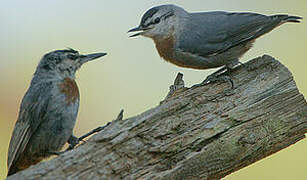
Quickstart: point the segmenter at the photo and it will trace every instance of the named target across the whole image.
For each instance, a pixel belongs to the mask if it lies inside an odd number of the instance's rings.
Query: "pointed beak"
[[[129,30],[128,33],[132,32],[141,31],[143,31],[138,33],[137,33],[130,36],[128,37],[135,37],[141,35],[142,35],[144,28],[143,30],[140,26]]]
[[[127,32],[129,33],[130,32],[141,31],[143,29],[141,27],[138,27],[131,29]]]
[[[80,57],[81,64],[83,64],[87,62],[91,61],[106,55],[108,53],[92,53],[94,54],[82,55]]]

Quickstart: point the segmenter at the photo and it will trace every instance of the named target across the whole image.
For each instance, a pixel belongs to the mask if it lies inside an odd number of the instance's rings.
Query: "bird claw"
[[[76,146],[81,142],[87,142],[84,139],[93,134],[98,132],[102,130],[107,126],[111,123],[110,122],[105,126],[103,126],[96,128],[88,133],[78,138],[78,137],[71,135],[67,142],[68,142],[69,146],[65,151],[57,152],[48,152],[49,154],[54,155],[60,155],[75,148],[75,146]],[[123,116],[123,110],[121,110],[116,120],[122,120]]]
[[[220,82],[230,82],[231,84],[231,89],[233,89],[234,85],[234,83],[232,79],[227,75],[223,75],[214,73],[214,74],[209,75],[204,81],[199,84],[193,85],[192,88],[200,87],[201,86],[208,85],[209,83]]]
[[[69,139],[68,142],[70,144],[74,144],[72,145],[77,144],[80,142],[80,139],[72,135]]]
[[[69,145],[69,147],[64,151],[70,151],[68,150],[75,149],[73,148],[81,142],[79,141],[83,141],[83,140],[72,135],[69,139],[68,141]]]
[[[211,74],[213,75],[209,75],[201,84],[206,85],[213,82],[230,82],[231,84],[231,89],[233,89],[234,85],[234,83],[232,79],[231,80],[230,76],[226,75],[221,75]]]
[[[202,83],[195,85],[192,87],[197,87],[201,86],[206,85],[212,82],[230,82],[231,84],[231,89],[235,88],[234,87],[234,83],[230,76],[229,76],[230,74],[234,69],[229,68],[228,66],[225,66],[223,67],[207,77]]]
[[[75,149],[73,148],[81,142],[79,141],[84,141],[82,140],[81,140],[78,138],[72,135],[68,140],[67,143],[68,141],[69,146],[66,150],[57,152],[55,151],[51,151],[47,153],[51,155],[56,155],[58,156],[64,153],[73,149]]]
[[[48,152],[48,154],[53,155],[59,156],[60,155],[66,152],[67,150],[63,151],[56,152],[52,151]]]

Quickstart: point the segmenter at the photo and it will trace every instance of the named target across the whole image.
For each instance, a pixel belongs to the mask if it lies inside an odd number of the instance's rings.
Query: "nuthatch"
[[[27,168],[31,165],[35,164],[48,157],[62,148],[67,141],[70,145],[79,139],[72,135],[79,107],[79,92],[78,87],[75,81],[75,73],[83,64],[90,61],[106,55],[106,53],[99,53],[86,55],[82,55],[72,49],[66,50],[57,50],[44,55],[38,65],[30,86],[25,95],[20,106],[19,115],[9,145],[7,167],[8,165],[8,175],[11,175],[19,171]]]
[[[275,15],[269,16],[253,13],[234,13],[219,11],[211,12],[189,13],[182,8],[174,5],[162,5],[149,9],[143,16],[139,26],[128,31],[129,32],[142,31],[129,37],[134,37],[140,35],[151,38],[154,40],[157,49],[160,56],[167,61],[172,63],[178,66],[196,69],[206,69],[224,66],[224,67],[212,75],[217,76],[221,71],[233,69],[239,62],[239,58],[251,48],[255,39],[272,30],[276,27],[287,22],[300,22],[301,17],[285,15]]]

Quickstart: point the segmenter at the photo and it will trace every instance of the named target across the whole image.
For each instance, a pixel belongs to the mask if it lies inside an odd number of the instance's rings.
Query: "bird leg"
[[[50,151],[46,153],[50,155],[54,155],[58,156],[64,153],[65,152],[67,151],[60,151],[58,152],[54,151]]]
[[[211,82],[230,82],[231,84],[231,90],[234,86],[234,84],[232,80],[229,76],[229,75],[232,71],[234,69],[232,69],[227,66],[225,66],[221,68],[212,74],[207,77],[202,83],[194,85],[195,86],[191,86],[193,87],[191,88],[198,87],[209,84]]]
[[[104,129],[105,127],[106,126],[101,126],[97,128],[96,128],[82,136],[78,138],[78,137],[72,135],[68,140],[67,143],[68,141],[69,147],[64,151],[62,152],[64,152],[74,149],[76,145],[77,146],[80,142],[80,141],[84,141],[84,139],[95,133],[96,133]],[[109,123],[106,125],[107,126]]]
[[[228,66],[227,65],[223,67],[207,77],[201,84],[203,85],[208,84],[211,82],[217,82],[221,81],[223,82],[227,82],[227,81],[231,83],[231,89],[233,89],[234,85],[234,83],[232,79],[230,77],[230,73],[233,72],[237,69],[238,69],[242,67],[244,68],[245,66],[245,64],[240,62],[241,61],[236,61],[238,62],[236,63],[240,65],[238,65],[232,68]]]
[[[47,153],[51,155],[60,155],[66,152],[71,150],[81,142],[79,141],[84,141],[84,139],[93,134],[98,132],[102,130],[106,127],[112,123],[110,122],[108,122],[105,126],[101,126],[96,128],[80,137],[79,138],[72,135],[70,137],[67,142],[68,142],[69,146],[66,150],[57,152],[51,152],[53,151],[47,152]],[[122,120],[123,118],[123,111],[122,109],[115,120],[116,121]]]
[[[76,137],[72,135],[71,135],[67,142],[68,142],[69,146],[64,152],[68,151],[72,149],[77,145],[81,142],[79,141],[82,141],[82,139]]]
[[[66,150],[57,152],[53,152],[53,151],[48,152],[48,154],[53,155],[60,155],[75,148],[75,146],[77,146],[80,142],[81,141],[87,137],[95,133],[100,131],[102,127],[97,127],[99,128],[96,128],[88,133],[87,133],[79,138],[75,136],[71,135],[67,142],[68,142],[69,146]]]
[[[233,80],[230,77],[230,73],[234,70],[232,69],[227,66],[225,66],[207,77],[201,84],[209,84],[211,82],[230,82],[231,84],[231,90],[234,86]]]
[[[73,147],[71,149],[70,147],[66,150],[70,150],[72,149],[78,144],[79,144],[80,141],[84,141],[84,139],[93,134],[99,132],[112,123],[110,122],[108,122],[105,126],[101,126],[96,128],[82,136],[78,138],[77,139],[78,143],[76,144],[71,144],[69,145]],[[125,111],[121,110],[116,119],[115,120],[115,121],[122,120],[123,118],[123,112]],[[75,136],[74,138],[76,138]]]
[[[67,142],[68,142],[69,146],[66,150],[62,151],[54,152],[56,151],[49,151],[48,154],[53,155],[60,155],[68,151],[73,149],[76,145],[78,145],[81,140],[82,142],[82,139],[76,137],[72,135],[71,135]]]

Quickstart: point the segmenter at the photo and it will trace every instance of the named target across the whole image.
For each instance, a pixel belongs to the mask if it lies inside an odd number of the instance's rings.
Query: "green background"
[[[180,5],[189,11],[208,11],[215,10],[238,11],[251,11],[270,15],[271,14],[285,13],[307,17],[307,0],[259,0],[255,1],[241,0],[218,0],[214,1],[204,0],[183,1],[139,0],[49,0],[33,0],[23,1],[11,0],[1,2],[0,11],[0,57],[1,61],[0,70],[0,178],[4,178],[6,174],[6,167],[7,151],[10,138],[17,116],[21,100],[29,85],[39,59],[46,53],[53,50],[69,47],[77,49],[82,53],[105,52],[109,54],[100,60],[88,64],[81,68],[77,75],[77,82],[79,86],[81,95],[81,101],[78,119],[75,128],[75,135],[79,136],[86,132],[115,118],[121,108],[125,109],[125,118],[135,115],[157,105],[166,96],[169,87],[178,72],[182,72],[187,86],[201,82],[207,75],[215,70],[200,71],[180,68],[165,62],[159,56],[152,41],[146,38],[139,38],[129,39],[126,32],[131,28],[137,26],[143,13],[152,6],[168,3]],[[304,82],[306,75],[306,58],[307,24],[305,20],[300,24],[285,24],[257,40],[253,49],[248,52],[241,60],[243,62],[255,57],[268,54],[278,59],[290,69],[302,94],[307,94],[307,86]],[[237,172],[223,179],[250,180],[261,180],[275,179],[282,180],[293,179],[300,180],[307,179],[306,155],[307,149],[307,140],[303,140],[296,144]]]

